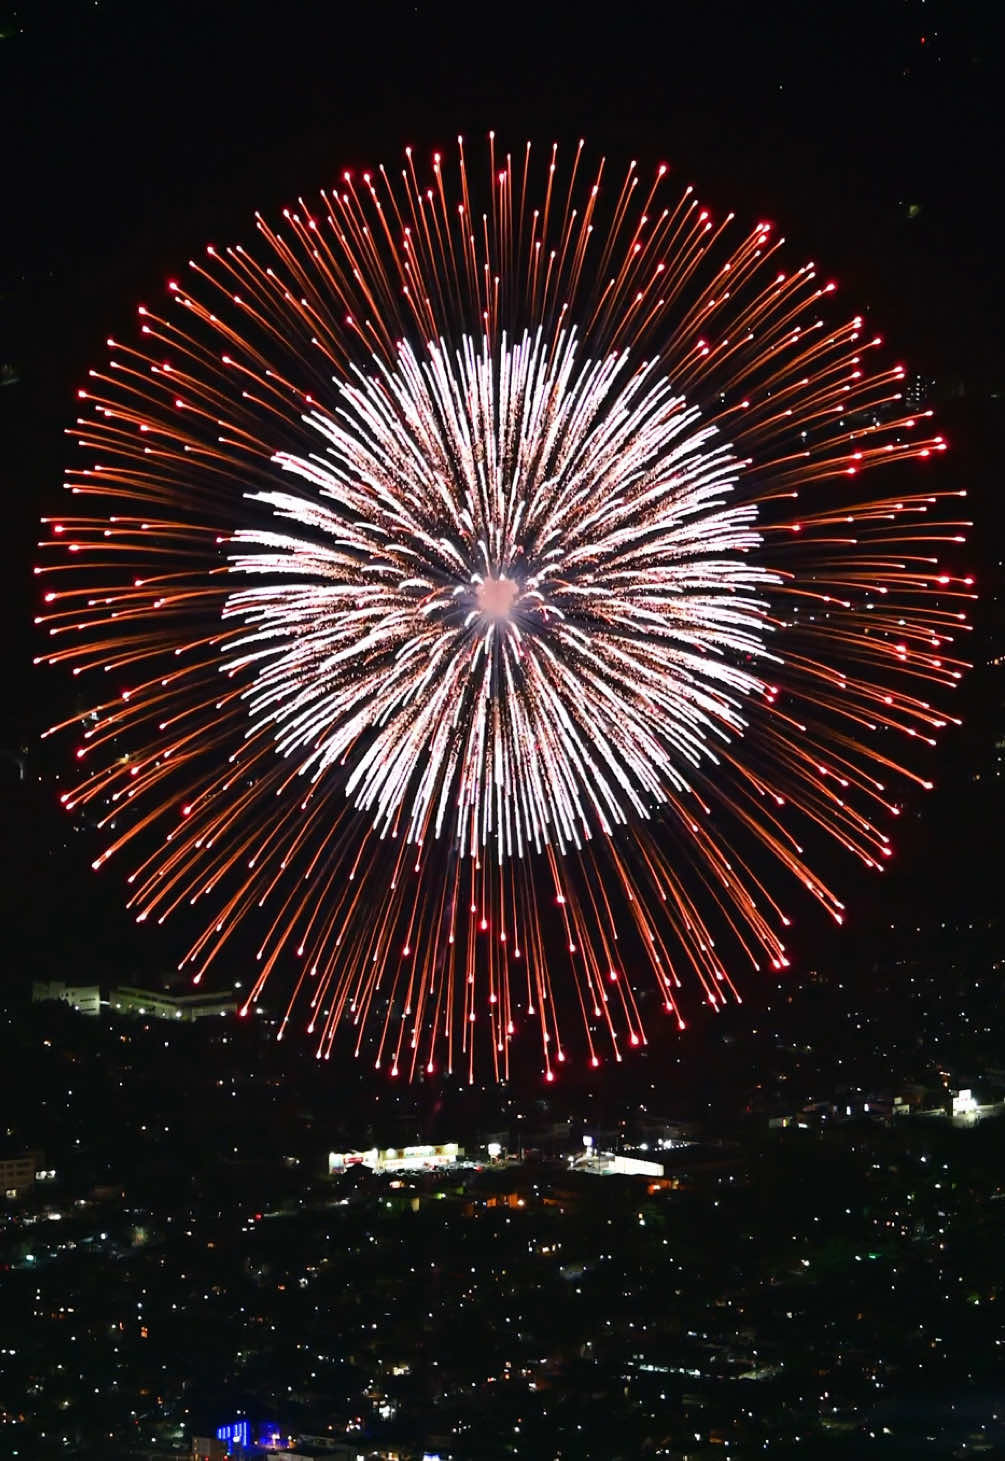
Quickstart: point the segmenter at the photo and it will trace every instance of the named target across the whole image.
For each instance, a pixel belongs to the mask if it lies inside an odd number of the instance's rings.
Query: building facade
[[[119,1013],[129,1013],[170,1020],[191,1021],[205,1017],[233,1014],[237,1008],[237,1001],[231,995],[214,992],[177,995],[134,987],[118,987],[110,991],[108,1002],[110,1009]]]
[[[36,1173],[42,1165],[42,1154],[37,1151],[29,1151],[0,1158],[0,1193],[9,1198],[18,1197],[35,1185]]]
[[[59,980],[32,982],[32,1002],[58,1001],[66,1003],[79,1012],[94,1016],[99,1014],[101,1005],[100,988],[96,985],[71,985]]]

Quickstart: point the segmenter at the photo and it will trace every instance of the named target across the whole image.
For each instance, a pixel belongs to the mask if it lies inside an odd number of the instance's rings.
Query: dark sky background
[[[944,0],[876,0],[863,4],[656,5],[214,4],[36,1],[0,10],[4,229],[0,233],[0,362],[10,367],[0,393],[4,625],[0,749],[29,748],[23,783],[12,759],[0,763],[6,809],[1,896],[10,976],[104,970],[106,979],[174,966],[180,949],[168,930],[135,931],[120,911],[117,887],[86,870],[94,850],[75,844],[53,811],[61,752],[38,752],[37,732],[73,704],[70,679],[31,665],[37,597],[31,571],[39,514],[58,507],[76,386],[104,355],[104,337],[129,329],[137,303],[156,300],[170,274],[208,241],[249,241],[253,209],[271,214],[350,167],[395,159],[407,142],[423,152],[495,128],[517,148],[525,137],[574,144],[579,136],[619,158],[669,162],[716,209],[775,220],[801,259],[813,256],[839,281],[847,308],[864,311],[910,367],[935,380],[933,398],[953,451],[937,465],[945,483],[969,487],[978,528],[968,557],[984,589],[973,653],[982,664],[1005,648],[997,586],[1002,545],[1002,193],[1003,8]],[[939,787],[900,827],[899,862],[881,887],[836,858],[831,869],[854,911],[853,929],[820,948],[813,923],[803,932],[803,960],[858,965],[876,923],[942,905],[948,918],[964,917],[1000,895],[999,794],[973,779],[1005,732],[1005,672],[982,669],[958,697],[969,726],[940,750]]]

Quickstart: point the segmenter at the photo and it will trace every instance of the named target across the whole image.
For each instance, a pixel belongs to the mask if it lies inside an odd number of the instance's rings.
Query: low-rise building
[[[130,1013],[171,1020],[192,1021],[205,1017],[233,1014],[237,1008],[237,1000],[230,994],[210,991],[184,995],[178,995],[135,987],[122,986],[111,990],[108,1001],[110,1009],[119,1013]]]
[[[62,1001],[81,1013],[94,1016],[99,1015],[101,1002],[100,989],[98,985],[72,985],[60,980],[34,981],[32,988],[32,1002]]]
[[[0,1156],[0,1193],[9,1198],[17,1197],[34,1185],[37,1173],[42,1166],[42,1154],[36,1150]]]
[[[429,1170],[450,1166],[462,1159],[465,1153],[456,1142],[439,1145],[418,1145],[384,1149],[372,1148],[364,1151],[330,1152],[328,1159],[328,1175],[335,1175],[355,1166],[364,1166],[376,1172],[386,1173],[414,1170]]]

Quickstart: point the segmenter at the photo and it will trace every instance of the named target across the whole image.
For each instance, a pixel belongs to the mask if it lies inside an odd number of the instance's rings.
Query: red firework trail
[[[788,271],[768,223],[732,243],[733,215],[718,222],[662,168],[646,181],[633,163],[612,191],[579,146],[561,184],[557,154],[502,153],[491,136],[484,191],[467,174],[463,142],[448,175],[439,153],[424,185],[409,149],[398,176],[378,167],[286,210],[277,230],[257,216],[257,247],[208,248],[161,312],[143,308],[137,343],[111,341],[108,367],[91,372],[75,433],[90,462],[66,483],[92,514],[50,520],[43,623],[55,642],[44,660],[107,679],[77,749],[83,780],[63,801],[116,831],[95,867],[129,850],[129,902],[142,922],[197,904],[206,922],[182,961],[197,982],[245,926],[261,938],[245,1013],[271,978],[293,989],[281,1031],[299,1006],[325,1059],[341,1030],[394,1076],[444,1068],[474,1077],[476,1048],[506,1077],[515,1035],[536,1026],[547,1080],[565,1060],[570,1012],[588,1063],[646,1042],[639,997],[649,988],[682,1030],[689,991],[715,1008],[738,996],[737,970],[786,967],[785,915],[771,889],[778,866],[841,922],[843,905],[807,863],[802,842],[821,828],[869,869],[880,870],[906,782],[929,783],[903,763],[949,719],[935,705],[966,668],[952,653],[972,584],[939,568],[938,546],[964,540],[940,502],[963,492],[863,493],[864,470],[945,451],[945,442],[902,403],[903,366],[887,364],[860,317],[829,323],[831,285],[809,264]]]

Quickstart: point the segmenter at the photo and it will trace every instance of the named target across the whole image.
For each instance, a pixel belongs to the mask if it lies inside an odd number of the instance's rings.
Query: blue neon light
[[[235,1444],[245,1449],[249,1449],[250,1441],[250,1429],[248,1420],[240,1420],[233,1423],[219,1427],[216,1432],[216,1438],[222,1441]]]

